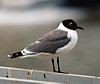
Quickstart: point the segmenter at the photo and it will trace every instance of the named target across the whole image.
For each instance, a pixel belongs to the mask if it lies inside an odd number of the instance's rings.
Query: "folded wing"
[[[58,49],[64,46],[69,43],[69,41],[72,39],[67,37],[68,32],[67,32],[60,30],[55,30],[53,31],[52,31],[48,33],[36,41],[25,48],[25,50],[29,51],[30,52],[39,53],[43,52],[44,53],[56,53],[57,49]]]

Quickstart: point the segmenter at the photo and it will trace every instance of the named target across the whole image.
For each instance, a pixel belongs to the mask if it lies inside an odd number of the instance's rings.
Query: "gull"
[[[53,56],[56,56],[57,55],[57,60],[58,70],[55,69],[54,58],[52,57],[51,61],[52,61],[53,70],[54,72],[63,73],[60,69],[59,60],[59,56],[57,54],[58,54],[65,52],[65,53],[68,52],[74,48],[77,43],[78,39],[78,35],[76,30],[79,29],[83,30],[85,29],[81,27],[77,25],[77,24],[74,20],[70,19],[66,19],[62,21],[57,28],[47,33],[43,36],[34,42],[30,44],[22,50],[20,50],[20,51],[9,54],[8,55],[9,58],[19,58],[34,57],[44,55],[50,56],[51,58],[51,54]]]

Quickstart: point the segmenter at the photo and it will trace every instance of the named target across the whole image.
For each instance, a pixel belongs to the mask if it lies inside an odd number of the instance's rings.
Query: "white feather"
[[[24,49],[20,52],[24,55],[22,56],[27,55],[34,54],[34,52],[28,51],[26,48]]]
[[[41,42],[37,40],[36,42],[35,40],[35,43],[39,43]]]

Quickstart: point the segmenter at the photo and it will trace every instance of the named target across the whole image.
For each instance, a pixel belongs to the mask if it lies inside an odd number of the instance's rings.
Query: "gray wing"
[[[68,44],[71,39],[72,38],[68,38],[67,36],[67,32],[60,30],[55,30],[53,31],[52,31],[48,33],[39,39],[35,42],[31,44],[27,47],[26,46],[26,50],[27,50],[31,52],[40,53],[40,52],[49,53],[56,53],[57,49],[64,46],[64,45]]]

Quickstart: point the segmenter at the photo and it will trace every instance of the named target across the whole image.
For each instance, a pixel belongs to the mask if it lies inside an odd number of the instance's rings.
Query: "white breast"
[[[59,48],[56,53],[59,53],[64,51],[64,52],[67,52],[74,48],[77,43],[77,40],[78,40],[78,35],[76,31],[68,29],[67,28],[65,29],[65,28],[63,28],[61,30],[67,31],[69,33],[67,34],[68,38],[71,38],[70,42],[68,44],[66,44],[66,46]],[[60,29],[60,28],[59,28]]]

